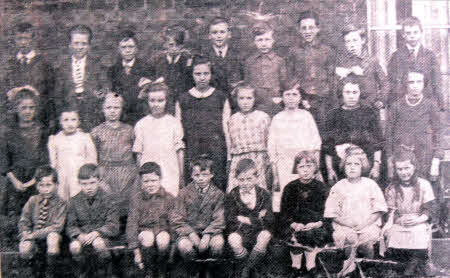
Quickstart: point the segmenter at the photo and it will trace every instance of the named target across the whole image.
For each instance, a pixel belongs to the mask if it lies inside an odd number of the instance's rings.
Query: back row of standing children
[[[120,60],[107,71],[102,70],[99,63],[89,53],[93,33],[87,26],[76,26],[70,30],[71,57],[62,61],[55,72],[32,46],[32,25],[20,24],[16,30],[17,56],[11,60],[11,69],[4,83],[3,108],[13,108],[14,114],[6,113],[6,125],[2,129],[2,169],[4,184],[2,191],[2,211],[17,216],[33,190],[35,168],[46,161],[58,172],[58,196],[67,201],[79,193],[78,170],[85,163],[98,163],[100,179],[122,196],[122,220],[126,217],[126,200],[135,180],[137,168],[148,162],[155,162],[161,167],[162,187],[175,197],[184,183],[190,180],[187,164],[200,154],[208,153],[214,163],[214,182],[222,191],[231,192],[237,183],[236,167],[243,158],[254,161],[258,174],[258,186],[271,191],[272,211],[280,212],[282,193],[286,185],[296,177],[292,173],[295,156],[302,151],[313,151],[316,161],[326,166],[325,176],[332,184],[344,177],[345,151],[353,145],[359,146],[368,156],[368,176],[376,180],[381,176],[383,160],[387,157],[392,171],[392,155],[398,147],[413,149],[416,155],[418,173],[436,178],[441,157],[439,111],[443,104],[440,94],[439,70],[435,56],[419,44],[423,28],[416,18],[408,18],[402,25],[408,56],[403,48],[395,52],[388,68],[388,80],[377,61],[369,56],[365,47],[365,35],[357,28],[348,25],[342,32],[346,53],[335,54],[318,40],[319,20],[314,12],[303,12],[298,20],[302,44],[292,48],[287,61],[274,52],[275,35],[269,24],[260,23],[252,30],[257,52],[244,61],[230,43],[231,33],[229,23],[221,18],[214,19],[209,26],[210,45],[201,51],[202,55],[193,57],[183,47],[185,33],[175,30],[167,30],[164,53],[155,57],[155,65],[137,57],[138,42],[132,31],[120,33],[118,45]],[[384,138],[379,123],[378,109],[385,107],[389,110],[388,125]],[[104,93],[107,87],[115,93]]]

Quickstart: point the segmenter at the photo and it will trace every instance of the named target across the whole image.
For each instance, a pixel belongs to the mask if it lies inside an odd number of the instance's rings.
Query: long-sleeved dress
[[[386,131],[387,145],[386,150],[388,157],[392,155],[395,149],[403,145],[413,148],[418,162],[417,167],[418,174],[426,178],[430,170],[432,157],[442,158],[441,141],[441,134],[442,128],[440,122],[440,118],[439,109],[435,102],[425,97],[421,101],[414,105],[408,103],[405,95],[391,106],[389,112],[389,119]]]
[[[296,174],[292,173],[294,163],[294,159],[297,154],[302,151],[320,151],[322,142],[317,126],[310,112],[300,109],[293,112],[283,111],[279,113],[273,118],[269,131],[268,150],[271,163],[276,165],[276,170],[278,175],[280,187],[280,191],[273,191],[273,212],[280,212],[281,196],[284,188],[289,182],[297,178]]]
[[[67,201],[72,197],[79,193],[81,189],[78,183],[78,172],[80,167],[87,163],[92,163],[97,164],[97,154],[95,146],[90,135],[79,130],[73,134],[67,135],[62,131],[54,135],[50,136],[48,144],[48,149],[50,157],[50,164],[58,172],[58,194],[62,199]]]

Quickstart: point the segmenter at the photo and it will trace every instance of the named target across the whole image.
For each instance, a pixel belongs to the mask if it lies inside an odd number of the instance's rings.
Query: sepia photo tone
[[[450,2],[443,0],[0,0],[0,233],[0,278],[37,277],[99,278],[154,277],[239,278],[300,277],[450,277],[449,201],[450,171]]]

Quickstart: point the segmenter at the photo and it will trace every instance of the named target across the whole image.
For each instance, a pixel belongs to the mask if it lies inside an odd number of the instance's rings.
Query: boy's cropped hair
[[[78,174],[78,179],[81,180],[86,180],[92,178],[96,178],[98,179],[100,177],[97,165],[92,163],[87,163],[80,167]]]
[[[208,27],[208,33],[210,30],[211,26],[219,24],[222,24],[223,23],[228,25],[228,29],[230,25],[228,20],[226,18],[222,17],[215,17],[209,22]]]
[[[173,38],[177,46],[183,45],[184,44],[185,36],[185,30],[179,26],[175,26],[169,26],[164,33],[164,40],[166,40],[169,38]]]
[[[242,159],[237,163],[235,173],[235,177],[237,178],[240,174],[252,169],[255,169],[255,176],[258,176],[257,169],[255,162],[251,159],[245,158],[243,159]]]
[[[316,169],[315,173],[316,172],[317,173],[319,166],[318,168],[318,163],[316,159],[315,151],[301,151],[301,152],[297,154],[294,160],[294,164],[292,172],[292,174],[298,174],[297,167],[300,162],[304,160],[308,163],[312,163],[315,165]]]
[[[363,149],[355,145],[350,145],[345,151],[345,156],[341,161],[339,168],[342,170],[344,170],[347,159],[352,156],[355,156],[359,158],[362,166],[361,173],[362,176],[370,172],[370,164],[367,156]]]
[[[35,173],[34,178],[37,184],[45,177],[52,176],[52,180],[56,185],[58,182],[58,178],[56,170],[54,169],[49,165],[42,165],[37,168]]]
[[[90,27],[89,27],[85,25],[74,25],[69,31],[69,40],[71,40],[71,36],[76,33],[79,34],[87,34],[89,38],[89,43],[91,42],[93,37],[93,33]]]
[[[420,30],[423,31],[422,25],[420,19],[419,19],[416,17],[411,16],[404,19],[401,24],[402,28],[402,31],[404,31],[405,26],[419,26]]]
[[[408,80],[408,75],[411,73],[417,73],[422,75],[424,80],[424,88],[426,88],[428,82],[428,78],[427,80],[426,75],[423,70],[416,67],[409,67],[405,72],[402,81],[406,84]]]
[[[122,42],[123,41],[129,41],[127,40],[131,39],[135,42],[136,46],[138,44],[138,40],[134,31],[128,29],[120,32],[117,38],[118,38],[118,43]]]
[[[140,167],[139,171],[139,175],[142,176],[145,174],[149,174],[153,173],[160,177],[162,177],[161,168],[156,162],[146,162]]]
[[[359,33],[362,39],[366,37],[366,33],[364,28],[356,24],[350,23],[351,24],[346,24],[343,28],[341,34],[342,32],[342,37],[344,37],[351,32],[359,32]]]
[[[212,173],[214,169],[213,168],[214,164],[212,159],[206,154],[204,154],[194,157],[190,163],[190,166],[191,172],[195,166],[199,166],[201,171],[205,171],[208,170]]]
[[[338,82],[338,96],[341,97],[343,93],[344,86],[349,83],[358,85],[360,92],[360,96],[362,96],[365,94],[365,90],[364,83],[362,80],[362,77],[354,75],[349,75]]]
[[[14,30],[14,33],[30,33],[34,35],[34,27],[31,23],[25,22],[21,22],[16,25],[13,30]]]
[[[256,23],[252,28],[252,36],[254,39],[257,35],[258,36],[265,34],[269,32],[273,32],[274,30],[272,26],[270,26],[270,24],[266,22],[258,22],[260,23]]]
[[[314,19],[316,26],[318,26],[320,25],[319,16],[317,13],[311,10],[307,10],[300,13],[298,18],[297,23],[301,23],[302,20],[307,19]]]

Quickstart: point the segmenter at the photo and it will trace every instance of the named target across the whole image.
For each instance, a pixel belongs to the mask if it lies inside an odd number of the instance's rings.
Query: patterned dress
[[[270,165],[269,158],[267,152],[267,142],[270,123],[270,117],[264,112],[256,110],[246,114],[239,112],[232,115],[228,124],[230,139],[230,145],[231,163],[227,191],[229,192],[238,185],[235,175],[235,172],[237,164],[241,159],[247,158],[251,159],[256,163],[259,176],[258,177],[258,185],[267,190],[266,174],[267,170]]]
[[[136,176],[137,167],[133,157],[132,149],[134,140],[134,136],[133,127],[127,124],[122,123],[116,128],[105,122],[91,130],[91,135],[97,149],[100,172],[101,179],[111,187],[112,192],[117,194],[120,199],[121,215],[125,215],[128,211],[128,202],[131,189]]]

